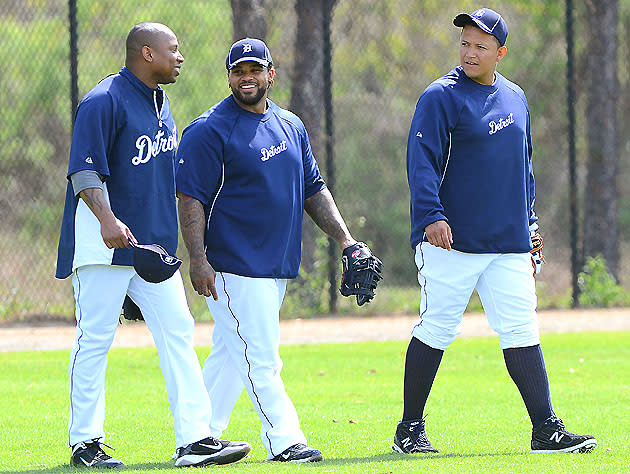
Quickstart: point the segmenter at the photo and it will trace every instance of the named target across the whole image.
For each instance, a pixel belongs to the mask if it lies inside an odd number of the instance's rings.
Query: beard
[[[238,88],[231,88],[233,94],[238,101],[246,105],[251,106],[258,104],[264,97],[269,88],[269,84],[268,82],[263,86],[258,88],[257,93],[253,96],[249,96],[245,97]]]

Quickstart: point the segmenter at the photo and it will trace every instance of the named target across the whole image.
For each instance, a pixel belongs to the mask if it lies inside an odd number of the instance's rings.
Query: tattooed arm
[[[78,194],[83,200],[99,221],[101,226],[101,235],[105,244],[109,248],[117,248],[130,247],[129,243],[129,239],[137,242],[129,228],[114,215],[105,198],[103,190],[99,188],[85,188]]]
[[[337,242],[342,250],[356,242],[351,235],[335,203],[332,195],[326,187],[320,191],[304,201],[304,209],[313,220],[323,231]]]
[[[216,273],[208,261],[205,253],[204,242],[205,220],[204,208],[201,202],[185,194],[178,192],[178,212],[183,239],[190,256],[190,275],[191,281],[196,292],[201,295],[207,297],[212,296],[215,301],[219,299],[215,287]]]

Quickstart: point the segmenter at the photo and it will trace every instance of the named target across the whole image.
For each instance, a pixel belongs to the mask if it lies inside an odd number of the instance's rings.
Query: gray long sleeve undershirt
[[[103,180],[100,174],[95,171],[89,170],[82,170],[75,173],[70,176],[75,196],[78,196],[80,192],[86,189],[91,188],[95,188],[104,189]]]

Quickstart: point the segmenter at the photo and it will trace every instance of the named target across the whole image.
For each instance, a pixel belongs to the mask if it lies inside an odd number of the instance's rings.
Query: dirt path
[[[328,318],[290,320],[281,322],[281,344],[305,344],[309,343],[399,340],[407,340],[410,336],[410,331],[417,318],[415,315],[399,316]],[[630,331],[630,309],[607,309],[600,310],[539,311],[540,328],[542,333],[592,331]],[[71,349],[74,338],[75,327],[71,325],[56,325],[28,326],[24,325],[0,326],[0,352],[37,350]],[[113,347],[132,347],[153,346],[153,341],[150,333],[144,323],[128,323],[118,327]],[[461,337],[494,335],[483,314],[465,314],[462,327]],[[212,323],[197,323],[195,331],[195,345],[209,346]]]

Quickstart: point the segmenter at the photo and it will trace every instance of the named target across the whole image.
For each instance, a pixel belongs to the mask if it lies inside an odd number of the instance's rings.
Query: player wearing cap
[[[298,275],[301,253],[301,232],[304,209],[321,229],[337,241],[342,250],[356,243],[350,234],[319,172],[304,125],[298,117],[274,104],[267,96],[275,76],[271,55],[265,43],[257,39],[247,38],[232,44],[226,59],[227,78],[232,94],[193,121],[184,131],[178,150],[176,177],[182,234],[190,255],[190,273],[193,286],[199,294],[204,295],[215,323],[212,350],[202,369],[212,403],[211,432],[218,437],[227,426],[234,405],[245,387],[262,423],[261,436],[269,460],[296,462],[318,461],[322,459],[321,451],[308,447],[294,407],[285,390],[280,374],[282,363],[279,354],[279,312],[288,279]]]
[[[407,168],[411,199],[411,239],[421,287],[420,318],[414,328],[406,356],[404,382],[404,411],[395,433],[393,449],[401,453],[438,452],[427,438],[423,415],[426,402],[444,352],[459,332],[458,327],[472,292],[477,289],[490,324],[498,334],[508,372],[519,389],[532,423],[531,452],[562,452],[589,451],[597,445],[594,437],[568,432],[552,408],[548,379],[540,344],[537,321],[534,273],[540,270],[541,250],[532,254],[530,231],[535,235],[538,219],[533,210],[535,193],[531,156],[530,113],[523,90],[495,71],[498,63],[506,54],[507,25],[501,15],[486,7],[469,14],[460,14],[454,20],[455,25],[462,28],[459,44],[461,65],[430,84],[420,97],[412,121],[407,146]]]
[[[56,277],[66,279],[71,273],[75,299],[77,330],[69,365],[70,410],[69,423],[69,444],[72,449],[71,464],[78,466],[118,468],[124,465],[104,452],[105,380],[108,353],[118,325],[121,306],[127,294],[138,305],[155,340],[175,428],[176,466],[222,464],[239,460],[249,452],[250,445],[217,440],[209,435],[210,404],[193,344],[193,319],[187,307],[182,278],[171,259],[164,262],[172,267],[152,283],[143,280],[134,269],[130,242],[154,242],[163,247],[164,254],[175,253],[178,237],[174,177],[174,162],[177,133],[168,98],[159,84],[175,83],[183,60],[175,34],[163,24],[141,23],[131,29],[126,42],[126,65],[119,73],[106,77],[84,97],[77,110],[69,162],[67,193],[59,245]],[[149,275],[156,276],[150,267]]]

